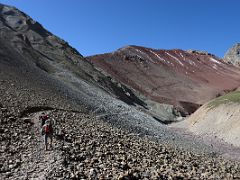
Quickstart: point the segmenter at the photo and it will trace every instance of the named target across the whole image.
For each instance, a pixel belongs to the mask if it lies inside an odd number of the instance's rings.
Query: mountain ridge
[[[124,84],[135,92],[146,97],[148,97],[155,102],[169,104],[173,105],[182,112],[183,115],[191,113],[197,109],[202,104],[215,97],[235,89],[239,87],[239,69],[224,62],[224,61],[209,53],[194,50],[186,51],[178,49],[170,50],[162,50],[133,45],[120,48],[113,52],[87,57],[88,60],[103,71],[118,81]],[[191,110],[187,110],[188,102]],[[185,109],[181,102],[186,104]]]

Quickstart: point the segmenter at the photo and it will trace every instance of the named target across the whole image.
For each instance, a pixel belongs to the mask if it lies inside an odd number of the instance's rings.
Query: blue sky
[[[30,0],[0,0],[1,3],[15,6],[26,13],[39,22],[49,31],[65,40],[79,51],[84,56],[110,52],[127,45],[137,45],[159,49],[171,49],[175,48],[187,50],[192,49],[204,50],[223,58],[224,53],[234,44],[240,41],[240,32],[239,13],[240,1],[236,0]]]

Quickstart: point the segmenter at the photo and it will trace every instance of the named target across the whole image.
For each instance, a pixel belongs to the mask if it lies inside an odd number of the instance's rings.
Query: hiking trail
[[[32,136],[29,141],[28,149],[26,150],[22,156],[22,157],[27,159],[21,166],[18,178],[23,179],[31,179],[42,180],[47,179],[48,173],[56,168],[59,168],[61,163],[62,159],[60,152],[57,148],[56,140],[53,137],[53,147],[51,150],[45,151],[44,146],[44,142],[43,137],[41,134],[41,123],[39,120],[39,115],[44,111],[40,111],[32,114],[26,118],[30,118],[33,123],[33,125],[31,131]],[[49,113],[46,110],[45,113]],[[13,179],[15,178],[17,177],[13,177]]]

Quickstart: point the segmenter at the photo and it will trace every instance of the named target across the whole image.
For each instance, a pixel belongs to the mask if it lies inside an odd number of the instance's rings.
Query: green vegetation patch
[[[231,92],[225,95],[219,97],[215,99],[208,103],[208,108],[212,109],[217,107],[222,104],[230,103],[231,102],[236,103],[240,103],[240,91],[233,91],[235,92]]]

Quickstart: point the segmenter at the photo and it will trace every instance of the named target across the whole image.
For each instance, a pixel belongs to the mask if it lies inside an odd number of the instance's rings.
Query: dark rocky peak
[[[51,51],[59,51],[54,53],[59,55],[64,48],[68,53],[80,55],[77,50],[69,46],[69,44],[60,38],[54,35],[50,32],[45,29],[41,24],[37,22],[27,15],[14,7],[0,4],[0,26],[1,30],[0,37],[11,41],[13,45],[21,51],[23,46],[18,44],[26,43],[24,44],[32,47],[42,53],[46,55],[49,51],[49,46],[53,47],[57,49]]]
[[[224,61],[230,64],[232,64],[239,67],[240,65],[240,43],[238,43],[236,44],[227,51],[224,57]]]
[[[26,80],[26,76],[40,78],[31,81],[27,81],[27,86],[31,88],[35,82],[39,82],[43,77],[47,79],[53,79],[63,87],[67,86],[66,88],[70,92],[76,93],[76,91],[83,92],[87,91],[85,87],[92,88],[96,91],[107,93],[107,96],[116,97],[131,105],[139,104],[144,106],[144,103],[140,100],[126,87],[117,82],[115,82],[109,77],[107,77],[99,71],[80,54],[66,42],[48,31],[44,27],[24,13],[13,7],[0,4],[0,9],[0,66],[0,74],[4,70],[5,74],[11,74],[11,76],[21,78],[21,82]],[[88,97],[88,91],[84,98],[84,100],[89,109],[95,106],[94,102],[91,101],[92,95]],[[22,72],[29,74],[25,76]],[[61,85],[63,81],[65,85]],[[97,103],[97,108],[100,106]],[[13,69],[8,70],[9,67]],[[99,99],[98,101],[102,103]]]
[[[32,19],[24,13],[14,7],[10,6],[2,5],[1,3],[0,7],[1,25],[2,26],[6,25],[5,26],[5,28],[8,28],[14,31],[23,32],[25,32],[31,30],[35,32],[44,37],[51,35],[51,33],[45,30],[42,26],[42,25]]]

